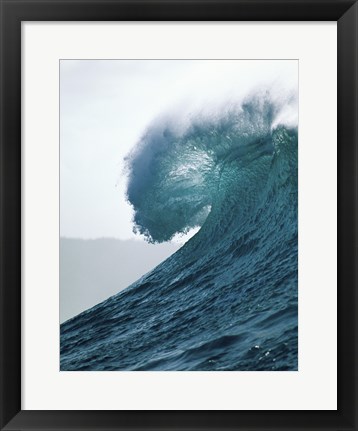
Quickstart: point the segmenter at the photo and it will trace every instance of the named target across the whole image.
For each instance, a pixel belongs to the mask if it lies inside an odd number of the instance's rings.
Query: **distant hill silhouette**
[[[180,248],[179,244],[166,243],[154,245],[134,240],[121,240],[108,238],[89,240],[66,238],[60,238],[60,319],[61,323],[117,293],[131,284]]]

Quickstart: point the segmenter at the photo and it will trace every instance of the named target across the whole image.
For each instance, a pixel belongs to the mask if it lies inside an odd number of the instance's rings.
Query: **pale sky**
[[[235,100],[261,84],[287,86],[293,83],[297,87],[297,61],[245,61],[155,60],[61,60],[60,69],[60,211],[61,237],[92,238],[111,237],[121,239],[136,238],[132,231],[132,211],[125,199],[125,177],[122,173],[124,165],[123,159],[138,141],[151,121],[164,112],[175,112],[178,116],[206,108],[214,103],[230,100]]]

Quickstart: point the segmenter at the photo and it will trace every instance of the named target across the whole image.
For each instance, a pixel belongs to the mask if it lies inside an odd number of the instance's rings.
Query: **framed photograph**
[[[184,430],[267,429],[357,430],[357,288],[356,284],[357,212],[357,4],[353,1],[220,1],[41,1],[1,1],[1,273],[0,430],[72,429],[180,429]]]

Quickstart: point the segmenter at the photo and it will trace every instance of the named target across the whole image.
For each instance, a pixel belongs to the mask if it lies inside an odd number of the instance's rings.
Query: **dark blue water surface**
[[[61,370],[298,370],[297,227],[297,128],[273,125],[277,109],[267,98],[254,98],[249,102],[212,118],[198,118],[182,131],[170,124],[157,122],[143,137],[137,148],[128,159],[128,198],[135,211],[135,230],[154,243],[169,240],[176,232],[185,232],[192,227],[200,225],[201,230],[171,257],[123,291],[61,325]]]

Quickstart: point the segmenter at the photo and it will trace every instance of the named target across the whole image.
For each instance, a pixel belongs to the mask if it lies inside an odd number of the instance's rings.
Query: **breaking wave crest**
[[[161,242],[170,240],[176,233],[185,233],[192,228],[203,225],[210,213],[221,213],[220,223],[229,226],[233,214],[222,213],[225,200],[231,203],[230,212],[243,212],[245,207],[262,188],[262,182],[266,181],[271,160],[279,152],[282,140],[294,140],[297,135],[297,127],[274,124],[286,106],[293,103],[292,98],[280,103],[271,101],[270,94],[257,95],[237,106],[222,107],[220,112],[205,115],[197,115],[186,121],[163,119],[157,121],[149,127],[136,148],[127,159],[127,168],[129,175],[127,196],[134,209],[134,232],[144,235],[149,242]],[[251,184],[249,195],[247,194],[248,180]]]

